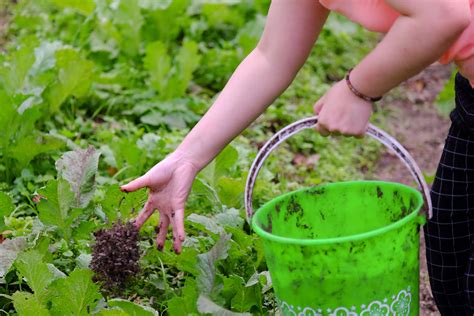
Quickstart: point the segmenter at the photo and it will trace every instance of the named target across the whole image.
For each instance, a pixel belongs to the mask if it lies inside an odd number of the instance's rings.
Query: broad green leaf
[[[145,69],[149,72],[151,86],[159,93],[164,93],[166,88],[168,79],[169,73],[171,69],[171,59],[167,52],[167,47],[163,42],[158,41],[150,43],[146,46],[146,53],[143,61]]]
[[[233,146],[229,145],[217,156],[215,160],[208,165],[199,175],[204,178],[213,188],[217,188],[217,181],[223,176],[228,175],[230,170],[234,167],[239,157],[237,150]]]
[[[74,203],[74,195],[69,186],[69,183],[63,179],[58,180],[50,180],[45,188],[39,190],[39,192],[43,197],[38,204],[38,216],[43,224],[48,225],[56,226],[61,229],[63,233],[69,236],[71,228],[70,225],[75,218],[69,215],[71,205]]]
[[[55,275],[51,272],[46,263],[43,262],[43,255],[39,251],[35,250],[29,250],[19,254],[15,262],[15,266],[20,273],[26,280],[27,283],[33,291],[36,298],[39,302],[44,303],[45,298],[47,293],[47,288],[50,283],[55,280]]]
[[[95,179],[97,172],[100,153],[95,150],[91,145],[86,149],[77,149],[74,151],[66,152],[56,163],[56,168],[58,172],[58,178],[64,178],[69,184],[71,189],[74,194],[74,200],[73,207],[84,208],[88,205],[94,194],[96,186]]]
[[[22,90],[25,86],[28,73],[35,61],[34,53],[34,49],[39,42],[33,37],[30,38],[25,38],[18,46],[17,50],[12,52],[7,58],[5,63],[0,66],[0,82],[6,89],[9,94],[12,95]]]
[[[197,279],[197,286],[200,292],[205,295],[210,295],[213,289],[216,272],[216,262],[219,260],[224,260],[227,256],[227,252],[230,246],[229,241],[232,235],[223,233],[218,241],[210,250],[209,252],[198,255],[198,259],[197,268],[199,272]]]
[[[59,149],[64,147],[64,142],[59,139],[46,134],[41,134],[35,131],[30,135],[17,139],[14,145],[9,148],[8,153],[18,161],[17,169],[21,169],[26,167],[31,160],[40,154],[48,152]]]
[[[109,306],[114,307],[118,307],[124,311],[127,312],[128,315],[133,316],[159,316],[158,312],[152,308],[148,306],[143,306],[127,300],[116,298],[112,299],[107,302]]]
[[[207,230],[213,233],[218,234],[223,233],[228,226],[233,227],[242,227],[244,220],[240,215],[239,211],[235,209],[226,209],[225,211],[217,214],[213,216],[206,216],[194,213],[189,215],[186,220],[203,225]]]
[[[5,226],[4,225],[4,218],[5,216],[9,216],[10,214],[14,209],[14,207],[12,199],[9,195],[3,192],[0,192],[0,233],[4,230]],[[1,272],[0,275],[1,277]]]
[[[70,96],[81,97],[85,95],[89,90],[92,80],[94,64],[90,61],[80,56],[80,55],[76,50],[68,48],[56,51],[56,66],[58,69],[58,74],[57,81],[48,88],[45,93],[45,96],[49,103],[50,107],[50,111],[55,112],[59,109],[60,105]]]
[[[3,283],[3,279],[16,259],[19,252],[23,250],[27,245],[25,237],[16,237],[18,238],[4,240],[4,242],[0,244],[0,283]]]
[[[89,268],[90,263],[92,259],[92,255],[91,254],[87,254],[83,253],[76,257],[76,268],[82,269],[86,269]]]
[[[12,295],[13,299],[13,303],[16,310],[19,316],[29,316],[33,315],[38,316],[47,316],[51,315],[45,305],[40,302],[35,295],[31,294],[32,293],[26,292],[17,291]]]
[[[200,313],[216,315],[217,316],[251,316],[251,314],[249,313],[238,313],[230,311],[220,306],[213,302],[210,298],[205,295],[201,294],[198,299],[197,304],[197,308]]]
[[[182,291],[180,296],[175,296],[167,302],[168,309],[169,315],[192,315],[198,313],[197,308],[198,291],[196,285],[195,279],[191,278],[187,278],[184,286],[181,291]]]
[[[95,5],[94,0],[54,0],[55,4],[62,8],[70,8],[86,16],[90,14],[94,11],[95,7]]]
[[[241,288],[231,300],[231,305],[232,309],[242,312],[248,311],[254,306],[258,306],[260,299],[261,301],[260,287],[256,286],[249,287],[245,287]]]
[[[129,314],[121,309],[117,307],[115,307],[111,309],[102,309],[97,313],[93,315],[104,316],[128,316]]]
[[[140,190],[133,192],[127,193],[120,191],[119,185],[114,184],[108,187],[105,194],[105,197],[101,204],[103,212],[105,213],[109,222],[113,222],[118,219],[125,220],[129,219],[132,217],[136,217],[141,210],[147,198],[147,194],[146,190]]]
[[[241,208],[242,206],[244,188],[245,188],[245,178],[234,178],[222,176],[217,180],[217,191],[219,198],[222,202],[224,204],[229,207]]]
[[[68,277],[56,280],[50,287],[51,295],[51,300],[52,306],[51,311],[53,315],[89,315],[88,311],[92,311],[101,297],[99,293],[99,286],[92,281],[93,272],[91,270],[81,269],[79,270],[74,270]]]
[[[227,277],[223,276],[222,278],[223,286],[221,293],[221,295],[225,298],[227,302],[229,302],[236,296],[238,292],[243,290],[244,286],[244,280],[241,276],[235,275],[231,275]]]
[[[45,42],[41,43],[39,47],[35,48],[34,52],[35,56],[35,61],[29,71],[29,75],[34,77],[39,75],[44,72],[53,68],[56,63],[56,59],[55,55],[57,50],[61,49],[63,46],[58,40],[53,42]]]
[[[143,153],[143,150],[140,149],[137,144],[137,139],[134,137],[123,137],[121,138],[115,138],[111,144],[110,142],[110,147],[113,153],[117,166],[116,166],[119,170],[124,168],[123,177],[135,177],[145,171],[144,169],[147,158]]]

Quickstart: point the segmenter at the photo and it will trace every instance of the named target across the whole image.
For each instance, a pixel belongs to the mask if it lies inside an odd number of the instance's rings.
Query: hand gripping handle
[[[300,131],[305,129],[314,128],[318,120],[318,116],[302,119],[283,128],[270,138],[259,151],[250,169],[246,183],[245,192],[245,204],[247,215],[247,220],[250,220],[254,212],[252,198],[256,178],[264,162],[271,152],[287,139]],[[432,216],[432,205],[428,186],[420,169],[413,158],[403,146],[386,132],[371,124],[370,123],[366,134],[385,145],[387,148],[391,148],[408,169],[418,185],[418,189],[422,194],[424,198],[424,212],[426,210],[430,219]]]

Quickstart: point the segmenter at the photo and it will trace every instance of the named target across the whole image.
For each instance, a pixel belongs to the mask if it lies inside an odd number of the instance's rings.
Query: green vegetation
[[[146,191],[124,194],[117,187],[142,174],[173,150],[193,125],[198,121],[238,64],[256,44],[263,29],[269,0],[216,1],[182,0],[165,1],[137,0],[25,0],[9,5],[10,19],[4,52],[0,58],[0,233],[6,240],[0,244],[0,311],[22,315],[158,315],[214,314],[219,315],[267,314],[275,309],[274,297],[260,242],[244,220],[243,195],[246,173],[260,145],[274,132],[289,123],[312,114],[312,104],[372,47],[376,38],[339,17],[332,16],[309,60],[288,90],[247,130],[197,177],[186,210],[187,239],[182,255],[174,255],[169,241],[161,254],[154,246],[155,228],[159,219],[154,214],[141,231],[141,273],[117,298],[100,291],[100,284],[93,283],[89,266],[93,232],[118,220],[127,221],[136,216],[146,198]],[[309,131],[294,138],[275,153],[260,176],[255,194],[256,206],[285,191],[322,182],[362,178],[373,166],[379,147],[371,140],[323,138]]]

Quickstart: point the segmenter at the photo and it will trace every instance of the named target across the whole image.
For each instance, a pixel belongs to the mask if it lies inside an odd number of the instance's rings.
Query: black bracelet
[[[352,84],[350,80],[350,74],[353,69],[351,68],[348,72],[345,78],[345,80],[350,90],[358,97],[366,101],[371,102],[376,102],[382,99],[382,96],[376,97],[372,97],[365,95],[357,90]]]

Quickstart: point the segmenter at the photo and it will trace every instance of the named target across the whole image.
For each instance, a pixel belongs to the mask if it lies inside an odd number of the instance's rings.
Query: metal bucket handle
[[[271,152],[280,144],[290,137],[302,130],[316,127],[319,118],[315,116],[300,120],[285,127],[272,136],[259,151],[250,169],[246,183],[245,192],[245,204],[247,215],[247,219],[249,222],[254,213],[253,208],[252,196],[256,178],[264,162]],[[408,169],[418,185],[418,190],[422,193],[424,200],[424,205],[423,210],[428,213],[428,218],[432,218],[432,204],[428,186],[419,167],[406,149],[396,140],[384,131],[370,123],[366,134],[383,144],[388,148],[393,150],[398,157]]]

